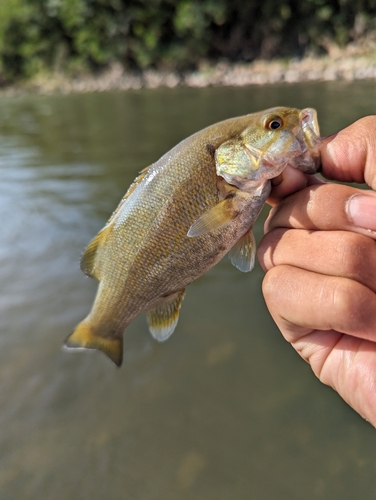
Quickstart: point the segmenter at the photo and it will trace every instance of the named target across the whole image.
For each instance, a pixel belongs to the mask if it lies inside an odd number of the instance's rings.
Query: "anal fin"
[[[252,229],[251,229],[235,244],[228,254],[232,264],[238,269],[243,272],[248,272],[252,270],[254,266],[255,261],[256,249],[256,244]]]
[[[183,289],[167,297],[160,302],[153,308],[146,311],[146,314],[150,332],[157,341],[162,342],[168,339],[174,331],[178,321],[181,305],[186,291]]]

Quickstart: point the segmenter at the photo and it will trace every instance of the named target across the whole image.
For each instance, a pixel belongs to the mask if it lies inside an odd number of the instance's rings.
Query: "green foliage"
[[[308,50],[319,52],[325,50],[325,41],[329,40],[340,45],[375,31],[376,0],[283,0],[279,2],[272,0],[165,0],[7,0],[0,3],[0,83],[29,77],[43,71],[74,73],[102,69],[114,62],[120,62],[125,68],[142,69],[149,67],[183,69],[194,67],[203,59],[251,60],[256,57],[299,56]]]

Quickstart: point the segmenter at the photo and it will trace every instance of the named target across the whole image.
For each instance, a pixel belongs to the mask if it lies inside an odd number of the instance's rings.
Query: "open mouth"
[[[303,133],[304,141],[308,149],[311,153],[314,157],[319,154],[319,150],[322,144],[322,140],[320,136],[320,132],[317,117],[317,113],[315,109],[311,108],[306,108],[301,111],[300,116],[300,120],[301,126]]]

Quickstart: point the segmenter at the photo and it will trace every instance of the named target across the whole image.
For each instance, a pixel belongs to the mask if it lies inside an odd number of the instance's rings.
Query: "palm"
[[[316,376],[325,384],[335,389],[344,400],[367,420],[376,426],[376,344],[370,341],[343,334],[336,331],[323,331],[316,330],[293,342],[293,346],[310,364]]]

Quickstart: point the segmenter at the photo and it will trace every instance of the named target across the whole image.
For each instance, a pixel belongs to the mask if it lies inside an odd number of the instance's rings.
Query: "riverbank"
[[[40,76],[28,82],[3,88],[0,93],[11,95],[26,93],[48,94],[61,93],[101,92],[112,90],[122,90],[165,87],[173,88],[179,86],[197,87],[216,86],[239,86],[312,81],[328,81],[343,80],[347,81],[371,79],[376,79],[376,45],[363,50],[349,46],[344,49],[332,48],[328,55],[320,57],[309,56],[302,59],[280,60],[267,61],[263,60],[256,60],[250,63],[235,63],[221,62],[216,64],[204,63],[195,71],[183,73],[146,70],[140,73],[125,71],[120,64],[114,64],[106,71],[96,76],[90,75],[71,78],[58,74]]]

